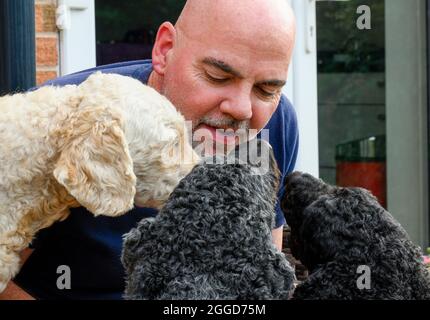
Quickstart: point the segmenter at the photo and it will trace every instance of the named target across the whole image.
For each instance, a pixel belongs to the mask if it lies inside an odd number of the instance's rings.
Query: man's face
[[[205,37],[188,37],[178,29],[178,44],[167,57],[167,65],[162,88],[162,93],[166,95],[184,116],[193,123],[193,132],[199,129],[207,129],[211,134],[213,141],[231,144],[235,142],[235,138],[215,134],[215,129],[255,129],[259,131],[268,123],[279,102],[282,88],[286,81],[289,62],[282,45],[271,43],[276,38],[258,43],[251,38],[247,39],[231,34],[216,34]]]

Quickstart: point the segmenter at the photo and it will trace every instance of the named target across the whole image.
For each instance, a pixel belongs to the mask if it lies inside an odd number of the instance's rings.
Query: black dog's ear
[[[308,198],[307,187],[303,179],[303,173],[298,171],[287,175],[284,181],[285,188],[285,192],[283,197],[281,200],[280,205],[285,217],[287,224],[292,228],[297,228],[301,225],[301,221],[304,208],[310,204]]]
[[[288,225],[292,227],[296,226],[300,226],[304,209],[309,206],[321,196],[329,193],[335,188],[309,174],[296,171],[286,176],[284,182],[285,188],[285,192],[281,202],[281,208],[283,211]]]
[[[337,214],[338,200],[329,196],[321,196],[318,200],[314,201],[311,205],[303,209],[301,216],[301,223],[297,230],[299,246],[300,258],[303,264],[311,270],[317,265],[329,261],[335,257],[336,253],[343,250],[340,248],[343,244],[341,241],[343,230],[345,227],[345,223],[341,217]]]
[[[290,200],[292,200],[294,206],[306,207],[321,196],[329,193],[336,188],[327,184],[322,180],[315,177],[310,174],[296,171],[286,176],[284,182],[286,186],[286,192],[291,195]]]

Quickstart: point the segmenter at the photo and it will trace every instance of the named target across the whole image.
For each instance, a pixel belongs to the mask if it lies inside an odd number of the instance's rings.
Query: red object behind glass
[[[387,209],[386,174],[386,142],[385,135],[372,136],[340,144],[336,146],[336,185],[343,187],[361,187],[370,190],[374,196],[376,196],[382,206]]]
[[[336,185],[344,187],[361,187],[370,190],[373,195],[377,197],[381,205],[386,209],[386,166],[385,162],[342,162],[344,161],[336,163]]]

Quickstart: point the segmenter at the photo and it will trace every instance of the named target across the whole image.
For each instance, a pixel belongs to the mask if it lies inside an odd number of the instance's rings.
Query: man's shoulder
[[[293,105],[286,95],[282,94],[281,97],[280,102],[279,102],[277,111],[285,114],[289,114],[292,116],[296,117],[296,114]]]
[[[99,66],[67,75],[49,81],[43,84],[46,85],[51,85],[62,86],[72,84],[79,84],[89,77],[93,72],[113,73],[132,77],[141,81],[144,83],[147,83],[150,74],[152,70],[152,64],[151,60],[136,60],[134,61],[121,62],[107,65]]]

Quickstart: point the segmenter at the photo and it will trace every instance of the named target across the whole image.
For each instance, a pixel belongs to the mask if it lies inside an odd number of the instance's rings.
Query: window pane
[[[386,118],[385,95],[385,51],[384,0],[361,1],[353,0],[351,1],[325,1],[317,2],[317,31],[318,58],[319,142],[320,170],[321,177],[328,182],[342,186],[360,186],[371,190],[378,198],[382,204],[386,207]],[[360,30],[357,26],[357,8],[363,4],[371,7],[371,29]]]
[[[145,59],[151,58],[152,46],[159,26],[162,22],[167,21],[175,22],[177,19],[185,3],[185,0],[165,0],[155,1],[151,0],[129,1],[107,0],[96,0],[96,31],[97,53],[97,65],[101,65],[123,61]]]

